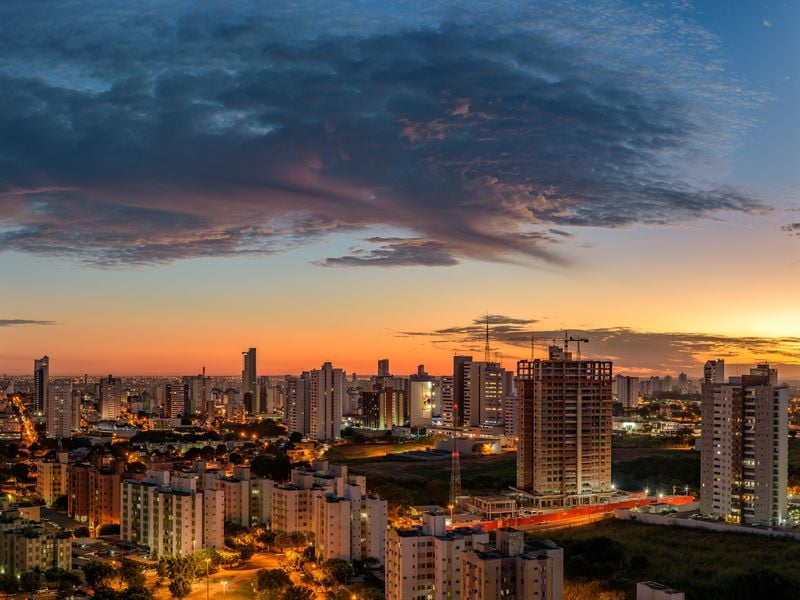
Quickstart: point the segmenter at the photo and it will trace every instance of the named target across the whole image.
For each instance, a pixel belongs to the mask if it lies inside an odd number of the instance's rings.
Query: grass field
[[[635,582],[651,580],[666,584],[686,593],[686,597],[692,600],[737,600],[765,598],[776,599],[797,598],[800,591],[800,542],[752,535],[698,531],[672,526],[660,526],[609,519],[589,526],[553,532],[547,535],[565,548],[565,580],[590,583],[599,587],[620,592],[624,598],[635,598]]]

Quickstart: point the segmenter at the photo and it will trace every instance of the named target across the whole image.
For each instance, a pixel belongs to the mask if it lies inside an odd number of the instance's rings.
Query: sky
[[[454,352],[483,356],[485,319],[490,321],[492,356],[508,368],[529,355],[532,336],[538,357],[552,338],[587,337],[583,355],[614,359],[616,372],[635,374],[698,373],[703,360],[721,356],[737,371],[759,359],[778,364],[782,376],[800,378],[800,9],[798,2],[568,0],[264,2],[233,0],[218,3],[87,0],[7,0],[0,4],[0,373],[28,374],[34,358],[48,353],[53,374],[141,374],[238,373],[244,348],[258,347],[260,373],[299,372],[329,360],[351,372],[372,373],[378,358],[389,357],[395,374],[412,373],[421,362],[436,375],[450,371]]]

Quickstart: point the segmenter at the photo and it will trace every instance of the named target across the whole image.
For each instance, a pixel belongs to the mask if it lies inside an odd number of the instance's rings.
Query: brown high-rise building
[[[518,361],[517,390],[520,413],[518,426],[517,489],[530,496],[537,507],[568,507],[596,503],[611,495],[612,365],[610,361],[574,360],[571,352],[551,345],[548,360]]]
[[[121,475],[110,469],[100,468],[87,464],[69,465],[67,490],[68,506],[68,515],[78,521],[86,524],[92,532],[96,534],[96,528],[105,524],[120,524],[120,503]]]

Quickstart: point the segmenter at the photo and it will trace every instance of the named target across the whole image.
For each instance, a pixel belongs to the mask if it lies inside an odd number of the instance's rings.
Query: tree
[[[67,510],[68,499],[66,495],[59,495],[54,501],[52,507],[62,509]]]
[[[169,590],[173,597],[179,598],[183,598],[191,592],[191,585],[195,577],[196,562],[192,556],[185,556],[183,557],[176,557],[168,560],[168,566],[170,581]]]
[[[123,559],[119,574],[121,579],[123,580],[128,588],[144,587],[146,580],[142,571],[138,564],[130,560]]]
[[[310,600],[314,597],[314,593],[310,588],[303,586],[293,586],[286,589],[282,600]]]
[[[224,444],[218,444],[216,448],[215,453],[217,457],[220,457],[225,455],[228,451],[227,446]]]
[[[249,543],[245,544],[239,544],[234,547],[239,551],[241,559],[245,561],[250,559],[255,553],[256,549],[254,545]]]
[[[163,579],[169,575],[169,562],[167,558],[163,556],[158,559],[156,567],[156,573],[158,577]]]
[[[286,453],[276,448],[271,447],[269,451],[254,458],[251,462],[250,468],[252,473],[256,476],[271,479],[274,481],[286,481],[289,477],[291,470],[291,461]]]
[[[216,457],[215,451],[213,447],[208,445],[201,449],[201,458],[208,462],[214,461]]]
[[[292,432],[288,438],[289,442],[294,443],[298,443],[302,441],[303,440],[303,436],[301,433],[297,432]]]
[[[322,565],[322,570],[334,579],[339,583],[344,584],[348,583],[354,572],[352,565],[348,561],[341,559],[328,559]]]
[[[101,563],[96,561],[90,561],[83,569],[84,578],[89,586],[96,588],[107,586],[112,579],[114,578],[115,574],[113,567],[105,563]]]
[[[130,587],[118,594],[119,600],[153,600],[154,597],[152,591],[144,587],[140,587]]]
[[[241,465],[244,461],[244,457],[239,453],[235,452],[230,454],[228,458],[229,462],[230,462],[235,465]]]
[[[90,531],[88,527],[84,526],[80,526],[75,528],[72,532],[73,533],[73,537],[77,538],[90,537]]]
[[[0,593],[7,594],[12,594],[16,593],[19,589],[19,583],[17,579],[13,575],[7,574],[0,574]]]
[[[37,591],[45,586],[45,581],[43,572],[40,570],[34,570],[22,574],[20,578],[20,586],[23,591],[30,593],[36,593]]]
[[[258,590],[269,590],[282,589],[291,586],[291,581],[288,575],[281,569],[262,569],[257,572],[257,586]]]
[[[98,536],[113,535],[118,535],[120,532],[120,524],[109,524],[107,523],[100,526],[97,531]]]

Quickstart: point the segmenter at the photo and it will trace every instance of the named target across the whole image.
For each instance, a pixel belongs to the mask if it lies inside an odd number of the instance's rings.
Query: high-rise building
[[[115,420],[121,415],[122,390],[122,383],[120,378],[114,378],[111,374],[107,378],[100,379],[100,389],[99,408],[100,418],[103,420]]]
[[[408,392],[409,416],[409,423],[410,427],[426,427],[432,425],[433,407],[433,379],[424,373],[411,376],[410,378]]]
[[[615,380],[616,384],[618,401],[622,404],[624,409],[635,409],[638,405],[640,390],[640,382],[638,377],[633,377],[621,375],[616,375]]]
[[[760,364],[747,375],[729,378],[728,383],[708,382],[702,384],[701,485],[701,512],[706,515],[724,518],[727,522],[737,523],[779,525],[786,519],[787,503],[788,441],[788,413],[789,391],[787,386],[777,386],[777,372],[766,364]]]
[[[443,376],[440,383],[441,411],[442,424],[446,427],[454,427],[454,381],[453,377],[447,376]]]
[[[379,359],[377,365],[377,377],[391,377],[390,368],[390,361],[387,357],[383,359]]]
[[[213,386],[210,377],[205,376],[205,367],[203,373],[195,376],[187,376],[183,378],[183,383],[188,385],[188,404],[185,409],[185,414],[189,415],[194,414],[207,412],[207,408],[210,403],[213,404]]]
[[[707,360],[705,365],[703,368],[703,383],[725,383],[725,361],[719,357],[717,360]]]
[[[492,362],[480,362],[476,361],[464,365],[464,375],[465,381],[463,403],[463,424],[471,426],[497,426],[503,424],[503,406],[505,371],[499,364]]]
[[[518,361],[517,394],[520,405],[519,439],[517,465],[517,488],[530,495],[534,505],[541,507],[567,507],[599,502],[611,495],[612,363],[608,361],[573,359],[572,352],[551,345],[548,360]]]
[[[311,371],[310,376],[309,406],[310,410],[310,435],[319,440],[337,440],[341,438],[342,404],[346,391],[347,385],[345,373],[342,369],[333,368],[331,362],[325,362],[320,369]]]
[[[240,391],[243,396],[249,392],[254,393],[257,381],[256,358],[256,348],[249,348],[246,352],[242,352],[243,361],[242,380],[242,387]]]
[[[310,372],[304,372],[300,377],[288,377],[286,381],[286,412],[285,416],[287,424],[288,430],[291,433],[297,432],[305,435],[310,432],[310,418],[311,414],[310,405]]]
[[[71,381],[61,379],[54,381],[48,385],[48,392],[46,428],[46,436],[53,439],[69,437],[73,430],[73,387]]]
[[[186,382],[179,384],[165,384],[165,402],[163,412],[163,416],[167,418],[175,418],[189,414],[186,409],[189,404],[189,386]]]
[[[472,356],[457,356],[453,357],[453,391],[452,414],[452,427],[461,427],[465,424],[464,415],[465,398],[467,394],[467,388],[469,384],[470,370],[470,365],[472,361]]]
[[[545,600],[563,600],[563,549],[548,541],[525,541],[524,532],[508,528],[499,528],[496,533],[496,544],[476,543],[471,550],[463,552],[460,600],[504,600],[508,598]]]
[[[47,402],[47,397],[49,386],[49,357],[45,355],[41,358],[34,361],[34,392],[35,410],[43,414],[46,412]]]

